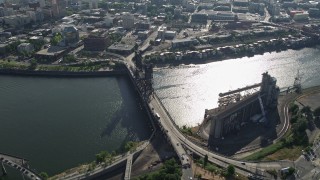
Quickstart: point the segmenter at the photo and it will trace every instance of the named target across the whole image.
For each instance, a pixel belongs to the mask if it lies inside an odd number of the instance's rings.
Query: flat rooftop
[[[43,49],[37,52],[36,54],[39,55],[45,55],[52,56],[62,53],[66,50],[64,47],[55,46],[51,46],[51,47],[47,49]]]

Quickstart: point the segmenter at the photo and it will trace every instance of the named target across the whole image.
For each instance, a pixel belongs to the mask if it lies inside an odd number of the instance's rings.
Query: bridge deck
[[[130,153],[127,158],[127,162],[126,167],[124,180],[130,180],[131,175],[131,171],[133,158],[133,154],[131,153]]]
[[[21,166],[25,165],[25,164],[29,161],[23,158],[7,154],[1,153],[0,154],[0,158],[6,159],[11,161],[15,163],[16,164],[20,165]]]

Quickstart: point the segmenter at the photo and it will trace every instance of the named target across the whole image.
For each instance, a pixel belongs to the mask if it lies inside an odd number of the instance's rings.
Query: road
[[[179,156],[186,153],[185,149],[181,148],[181,144],[194,153],[198,155],[203,157],[207,154],[210,162],[214,163],[223,167],[226,167],[231,164],[235,166],[237,172],[244,175],[253,174],[258,174],[264,176],[269,177],[271,176],[264,171],[267,169],[278,169],[294,165],[292,161],[265,162],[257,162],[259,163],[251,162],[247,162],[243,163],[242,161],[231,159],[230,157],[226,157],[222,155],[211,152],[205,147],[201,147],[195,144],[186,138],[180,132],[169,115],[167,114],[165,109],[161,105],[160,100],[156,98],[152,98],[150,104],[151,108],[154,108],[154,111],[160,115],[160,122],[164,128],[168,131],[167,133],[174,148]]]
[[[186,151],[181,145],[181,141],[175,133],[176,133],[175,128],[173,128],[172,124],[170,124],[171,121],[167,118],[169,118],[167,114],[161,106],[157,99],[153,98],[152,98],[149,104],[150,108],[155,110],[155,113],[158,113],[160,117],[159,121],[167,134],[172,145],[180,159],[181,160],[182,160],[181,157],[188,154],[187,153]],[[192,170],[190,167],[186,167],[188,168],[183,168],[182,180],[183,179],[190,179],[190,177],[193,177]]]

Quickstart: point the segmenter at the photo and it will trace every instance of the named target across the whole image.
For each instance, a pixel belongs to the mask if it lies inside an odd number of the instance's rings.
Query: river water
[[[32,77],[0,76],[0,152],[23,157],[29,160],[31,167],[40,172],[43,171],[51,175],[55,174],[76,166],[82,163],[93,161],[97,153],[103,150],[112,151],[119,149],[122,144],[130,140],[135,140],[139,141],[148,139],[151,133],[146,113],[140,108],[138,100],[130,81],[125,77],[83,78],[48,78]],[[10,174],[8,179],[18,179]]]
[[[112,151],[118,149],[126,140],[144,140],[149,137],[151,129],[148,125],[146,115],[140,108],[132,87],[127,79],[123,77],[93,78],[50,78],[28,77],[0,76],[0,152],[16,155],[29,159],[31,166],[39,171],[44,171],[52,175],[82,163],[94,160],[94,155],[102,150]],[[279,87],[286,87],[292,85],[298,70],[303,74],[302,85],[306,87],[320,84],[320,47],[306,48],[298,51],[290,50],[278,53],[274,52],[248,58],[248,57],[227,60],[198,65],[189,68],[171,69],[155,69],[154,76],[154,88],[178,125],[184,125],[193,126],[201,123],[205,109],[216,107],[219,93],[261,82],[261,74],[266,71],[277,78]]]
[[[287,87],[293,84],[298,71],[302,74],[302,87],[309,87],[315,85],[320,85],[320,46],[313,48],[307,48],[300,50],[290,50],[278,53],[274,52],[261,55],[257,55],[253,57],[246,57],[215,62],[199,65],[195,65],[189,68],[164,69],[156,69],[154,73],[154,89],[171,115],[179,126],[185,125],[190,126],[194,126],[202,122],[205,109],[209,109],[217,107],[218,95],[220,93],[239,88],[249,85],[261,82],[262,76],[261,74],[266,71],[277,79],[277,83],[279,87]]]

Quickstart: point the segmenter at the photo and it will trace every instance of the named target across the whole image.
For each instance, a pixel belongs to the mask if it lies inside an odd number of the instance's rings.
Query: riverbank
[[[127,72],[128,71],[119,69],[120,70],[110,70],[90,71],[50,71],[34,70],[6,69],[0,69],[0,75],[8,75],[27,76],[37,76],[56,77],[97,77],[116,76],[122,76],[127,74]]]
[[[251,57],[258,55],[262,55],[265,53],[278,52],[285,51],[289,49],[296,50],[302,49],[308,47],[314,47],[319,44],[316,39],[309,37],[304,37],[297,38],[289,38],[289,37],[278,39],[264,40],[258,41],[254,43],[248,44],[239,44],[214,48],[195,50],[175,51],[157,52],[144,56],[144,60],[151,63],[158,64],[170,64],[176,66],[182,64],[201,64],[208,63],[216,61],[220,61],[234,58]]]

